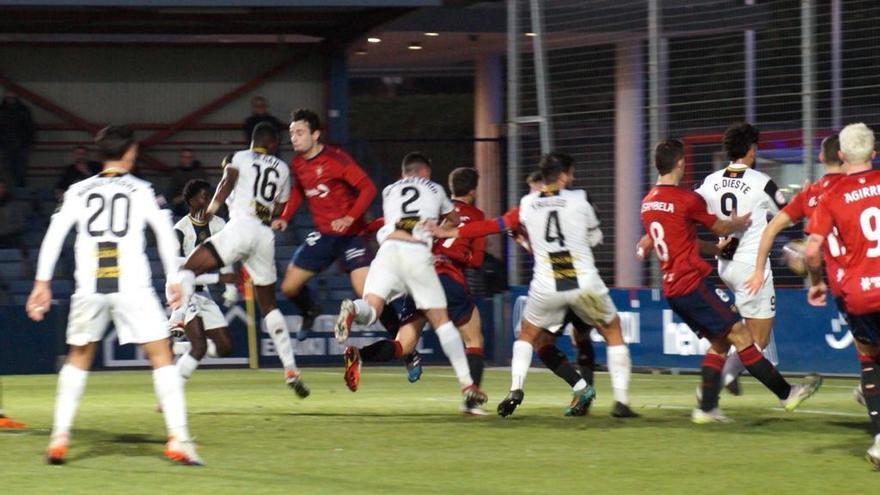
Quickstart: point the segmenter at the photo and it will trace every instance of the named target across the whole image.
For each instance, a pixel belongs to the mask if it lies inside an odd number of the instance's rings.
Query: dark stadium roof
[[[346,44],[377,26],[419,8],[466,5],[473,2],[462,0],[126,0],[4,0],[0,10],[0,31],[6,41],[26,42],[31,41],[52,41],[51,35],[98,35],[102,34],[147,35],[278,35],[318,37]],[[39,35],[50,35],[46,39]]]

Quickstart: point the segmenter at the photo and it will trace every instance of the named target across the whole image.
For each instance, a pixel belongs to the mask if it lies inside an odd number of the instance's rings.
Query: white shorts
[[[388,301],[407,294],[413,298],[417,309],[447,308],[447,303],[445,294],[434,267],[434,258],[430,248],[424,244],[391,239],[382,243],[370,266],[365,283],[364,294],[372,294]]]
[[[582,320],[593,326],[604,326],[611,322],[617,314],[616,308],[603,281],[598,275],[590,276],[586,284],[581,283],[582,288],[574,289],[561,292],[537,288],[530,286],[528,298],[523,317],[527,321],[540,328],[556,333],[562,330],[566,314],[570,309]]]
[[[757,294],[750,294],[745,284],[748,278],[754,272],[754,266],[740,261],[732,260],[721,260],[718,265],[719,275],[725,284],[735,295],[735,303],[740,314],[745,318],[766,319],[775,317],[775,292],[772,273],[769,264],[765,267],[764,282]]]
[[[210,242],[221,259],[221,266],[230,265],[238,261],[242,262],[256,286],[265,286],[275,284],[277,275],[274,258],[275,246],[274,234],[270,227],[264,225],[257,220],[241,219],[233,219],[221,230],[205,241]]]
[[[101,294],[93,293],[74,293],[71,297],[66,339],[67,344],[81,346],[101,340],[112,318],[120,344],[141,344],[161,340],[170,337],[166,314],[154,290],[152,288],[122,293]]]
[[[184,320],[185,324],[189,323],[193,318],[198,317],[202,319],[204,330],[210,330],[218,328],[227,327],[228,325],[223,312],[215,302],[208,294],[200,293],[195,293],[192,297],[186,311]]]

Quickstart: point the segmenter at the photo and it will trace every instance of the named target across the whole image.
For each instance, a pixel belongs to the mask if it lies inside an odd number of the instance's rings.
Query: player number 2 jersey
[[[768,175],[742,164],[730,164],[727,168],[710,174],[696,191],[705,199],[711,213],[722,219],[729,219],[734,211],[740,215],[751,212],[751,224],[744,232],[731,235],[739,241],[733,259],[754,266],[762,232],[766,226],[768,214],[774,214],[787,204],[785,199]]]
[[[599,227],[599,221],[583,190],[571,190],[561,189],[532,193],[522,198],[519,209],[520,223],[527,231],[535,261],[531,289],[548,292],[558,292],[591,286],[587,279],[598,276],[588,236],[588,230]]]
[[[154,232],[160,257],[167,277],[177,273],[176,244],[168,211],[159,209],[151,184],[128,174],[118,175],[104,173],[74,184],[69,188],[59,209],[53,216],[41,248],[37,271],[37,280],[50,280],[67,232],[75,225],[77,232],[75,247],[75,276],[77,293],[98,293],[105,294],[152,289],[150,266],[145,251],[144,229],[149,226]]]
[[[288,201],[290,190],[290,169],[285,162],[272,155],[252,150],[243,150],[236,153],[226,160],[225,166],[238,170],[238,178],[235,186],[227,201],[230,214],[230,220],[250,218],[255,219],[267,224],[271,221],[276,203],[284,203]]]
[[[454,208],[450,200],[446,195],[442,186],[428,179],[416,177],[406,177],[386,187],[383,191],[383,206],[384,226],[377,232],[377,239],[381,244],[394,230],[402,230],[408,232],[416,239],[425,243],[430,246],[434,237],[424,229],[424,223],[429,220],[436,221],[442,216],[451,212]]]

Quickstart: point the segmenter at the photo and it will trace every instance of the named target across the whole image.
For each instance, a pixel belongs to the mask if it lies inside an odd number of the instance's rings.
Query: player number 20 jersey
[[[77,232],[75,246],[76,269],[75,274],[77,292],[106,294],[152,289],[150,266],[145,251],[144,229],[149,226],[155,234],[158,249],[167,277],[177,273],[176,244],[168,211],[159,209],[150,183],[129,175],[98,175],[72,185],[65,194],[62,205],[53,216],[42,245],[38,265],[37,280],[50,280],[67,232],[75,225]]]
[[[271,219],[275,204],[287,202],[290,194],[290,173],[289,166],[283,161],[274,156],[252,150],[243,150],[236,153],[226,160],[226,166],[238,170],[238,178],[235,186],[227,201],[230,214],[230,220],[250,218],[255,219],[267,224]]]
[[[442,216],[451,212],[454,208],[452,202],[446,195],[442,186],[428,179],[416,177],[406,177],[386,187],[383,191],[383,207],[384,225],[377,234],[377,239],[381,244],[394,230],[402,230],[410,233],[416,239],[423,242],[430,246],[433,238],[431,234],[424,229],[424,222],[430,220],[436,221]]]
[[[599,227],[599,221],[583,190],[563,190],[565,189],[532,193],[522,198],[519,209],[520,221],[527,231],[535,262],[531,289],[549,292],[570,290],[589,286],[587,278],[598,276],[587,230]]]

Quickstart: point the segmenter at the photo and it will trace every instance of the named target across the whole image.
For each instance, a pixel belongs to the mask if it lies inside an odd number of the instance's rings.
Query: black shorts
[[[697,288],[684,295],[667,298],[669,306],[698,336],[710,339],[723,335],[735,324],[742,319],[735,306],[725,292],[719,289],[715,289],[707,280],[703,280]],[[722,294],[726,299],[722,298]]]
[[[290,263],[295,266],[316,273],[324,271],[335,261],[340,258],[344,258],[346,271],[350,272],[356,269],[369,266],[372,259],[369,252],[366,236],[356,235],[345,236],[329,234],[323,234],[315,230],[309,234],[304,242],[294,253]]]
[[[880,311],[861,315],[847,314],[847,320],[849,327],[854,339],[866,345],[880,345]]]
[[[445,274],[440,274],[439,278],[447,300],[447,309],[450,320],[458,327],[469,322],[476,304],[467,284],[461,284]],[[405,296],[392,301],[388,304],[396,311],[401,325],[408,323],[414,319],[418,311],[412,298]]]

